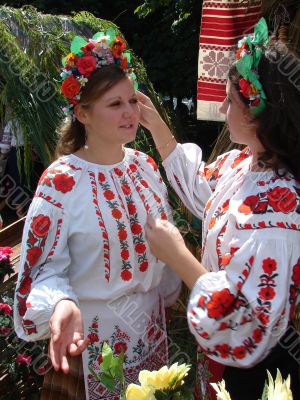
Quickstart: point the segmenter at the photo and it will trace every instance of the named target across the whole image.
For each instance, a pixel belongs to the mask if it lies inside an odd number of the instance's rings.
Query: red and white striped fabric
[[[203,0],[200,36],[200,43],[198,67],[197,106],[197,118],[200,120],[224,121],[224,115],[219,113],[219,108],[226,95],[226,85],[228,69],[235,52],[238,40],[252,31],[254,26],[261,16],[261,11],[262,1],[248,0],[213,0],[207,1]]]

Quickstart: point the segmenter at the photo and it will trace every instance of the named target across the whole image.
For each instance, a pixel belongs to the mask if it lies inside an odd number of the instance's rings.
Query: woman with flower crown
[[[224,378],[229,392],[234,400],[256,400],[261,397],[267,368],[275,378],[277,367],[285,378],[290,374],[294,399],[300,399],[299,382],[300,348],[299,337],[293,325],[293,317],[300,298],[300,120],[299,59],[287,49],[283,43],[268,41],[268,30],[265,20],[261,19],[255,28],[255,33],[240,41],[236,61],[230,68],[227,89],[227,96],[220,109],[226,116],[232,142],[247,145],[243,151],[234,150],[222,155],[212,164],[208,165],[202,160],[201,149],[194,144],[178,144],[146,96],[138,94],[141,104],[142,122],[151,132],[160,152],[169,181],[187,208],[195,215],[203,219],[203,243],[201,264],[188,251],[179,233],[169,222],[147,217],[146,234],[152,252],[171,267],[192,290],[188,305],[188,317],[189,327],[206,357],[199,364],[200,383],[197,394],[199,399],[213,398],[213,392],[209,393],[209,386],[204,378],[207,366],[213,375],[210,381],[215,382]]]
[[[150,252],[145,237],[144,227],[148,213],[163,219],[172,219],[166,191],[156,164],[150,156],[123,146],[135,139],[140,113],[136,90],[135,76],[130,66],[130,54],[125,52],[125,42],[110,29],[107,34],[99,33],[87,42],[78,36],[73,40],[70,53],[64,60],[64,69],[62,73],[62,93],[69,103],[65,110],[69,117],[60,129],[61,137],[57,147],[58,158],[42,175],[27,216],[23,237],[19,275],[15,296],[15,328],[18,335],[28,341],[50,338],[49,353],[54,368],[46,376],[41,398],[88,399],[119,399],[118,389],[109,392],[96,378],[100,371],[101,345],[106,340],[116,354],[125,353],[125,376],[128,383],[137,381],[139,371],[146,368],[151,370],[160,368],[168,362],[167,340],[164,308],[175,302],[180,290],[181,280]],[[80,380],[83,365],[84,380]]]

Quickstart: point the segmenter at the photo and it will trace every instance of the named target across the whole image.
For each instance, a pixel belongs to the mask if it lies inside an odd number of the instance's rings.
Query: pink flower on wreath
[[[25,364],[28,366],[31,362],[32,360],[32,356],[28,355],[28,356],[22,354],[18,354],[16,358],[16,361],[18,365]]]
[[[5,314],[10,315],[12,312],[12,307],[5,303],[0,303],[0,308]]]
[[[9,260],[10,258],[10,256],[13,252],[12,248],[10,247],[0,247],[0,262],[3,261]]]

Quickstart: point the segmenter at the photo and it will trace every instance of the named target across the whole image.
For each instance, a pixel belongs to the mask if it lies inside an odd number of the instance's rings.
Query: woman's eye
[[[132,99],[130,102],[130,103],[135,104],[139,101],[136,99]]]
[[[113,107],[121,105],[120,104],[120,102],[114,102],[116,103],[113,103],[109,106]]]

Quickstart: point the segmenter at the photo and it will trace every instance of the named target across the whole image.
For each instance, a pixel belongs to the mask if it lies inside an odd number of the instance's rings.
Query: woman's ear
[[[76,105],[74,109],[74,113],[78,121],[85,125],[88,123],[89,119],[89,115],[87,109],[86,109],[79,104],[77,105]]]

